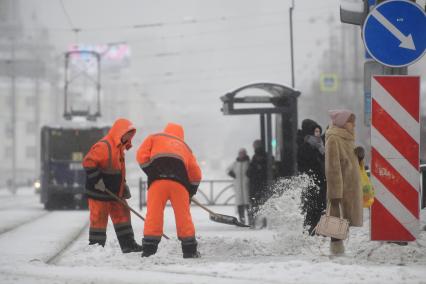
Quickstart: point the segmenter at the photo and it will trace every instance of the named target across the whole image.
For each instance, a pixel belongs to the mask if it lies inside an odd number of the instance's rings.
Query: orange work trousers
[[[181,240],[190,239],[195,237],[195,230],[190,211],[189,193],[188,192],[183,185],[175,181],[169,180],[155,180],[148,189],[147,208],[147,213],[144,228],[144,237],[147,238],[160,239],[163,233],[164,209],[168,200],[170,201],[174,211],[178,238]]]
[[[90,243],[96,243],[105,244],[106,236],[106,231],[108,220],[109,215],[114,225],[114,226],[118,239],[133,237],[134,233],[131,225],[130,212],[125,206],[118,202],[114,201],[100,201],[88,198],[88,201],[90,213],[90,220],[89,239]]]

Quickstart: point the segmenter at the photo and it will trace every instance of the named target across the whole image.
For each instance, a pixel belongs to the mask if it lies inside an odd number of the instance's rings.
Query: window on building
[[[7,146],[3,149],[5,149],[4,156],[5,159],[11,159],[12,157],[13,150],[11,146]]]
[[[29,96],[28,95],[25,99],[26,103],[26,105],[30,107],[34,107],[35,105],[35,96],[33,95]]]
[[[29,134],[35,134],[36,132],[36,127],[35,122],[31,121],[30,121],[26,123],[26,133]]]
[[[27,146],[26,149],[26,157],[32,159],[36,158],[36,147],[34,146]]]
[[[12,96],[10,95],[6,95],[5,99],[4,97],[5,103],[5,104],[7,107],[11,107],[12,105]]]
[[[4,134],[3,138],[7,140],[8,140],[12,138],[13,131],[11,130],[13,130],[10,124],[6,124],[8,125],[5,125],[4,130]]]

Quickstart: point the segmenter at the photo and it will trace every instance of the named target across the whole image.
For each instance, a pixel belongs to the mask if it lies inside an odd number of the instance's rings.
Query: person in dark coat
[[[302,128],[297,131],[297,139],[296,137],[298,147],[299,147],[304,143],[304,139],[306,135],[311,134],[312,130],[312,128],[318,125],[314,120],[310,119],[304,119],[302,122],[301,127]]]
[[[250,225],[254,226],[254,218],[260,207],[267,199],[267,154],[260,140],[256,140],[253,144],[254,150],[254,154],[247,171],[247,175],[249,179],[249,190],[250,204],[249,221]],[[266,226],[266,219],[264,222]]]
[[[305,127],[305,133],[304,142],[298,147],[298,172],[307,174],[313,178],[315,185],[304,189],[301,196],[302,200],[301,206],[302,212],[305,215],[304,226],[311,235],[326,207],[326,190],[325,167],[325,151],[324,144],[321,137],[322,128],[317,123]]]

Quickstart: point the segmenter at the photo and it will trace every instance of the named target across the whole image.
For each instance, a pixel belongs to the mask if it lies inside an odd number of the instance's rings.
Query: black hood
[[[315,128],[320,128],[320,129],[322,133],[322,128],[320,127],[318,123],[313,120],[309,119],[306,119],[302,121],[302,131],[301,131],[304,136],[309,135],[313,135],[315,130]]]
[[[303,144],[305,136],[308,135],[314,135],[315,128],[319,128],[322,134],[322,129],[320,125],[318,123],[311,119],[304,119],[302,122],[302,124],[301,129],[298,130],[297,135],[297,143],[300,147],[301,144]]]

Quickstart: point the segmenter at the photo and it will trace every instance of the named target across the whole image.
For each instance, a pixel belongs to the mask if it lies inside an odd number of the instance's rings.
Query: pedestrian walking
[[[238,155],[235,161],[228,167],[227,171],[228,175],[232,177],[233,181],[235,196],[235,204],[236,204],[240,222],[246,224],[246,214],[249,208],[249,179],[246,173],[249,167],[250,159],[245,148],[239,149]]]
[[[333,110],[329,112],[332,122],[332,126],[326,131],[325,156],[325,170],[327,182],[327,198],[331,205],[330,212],[331,216],[341,217],[346,219],[350,222],[350,226],[363,226],[363,214],[361,181],[360,176],[358,161],[354,151],[355,129],[355,115],[350,110]],[[344,246],[342,240],[331,239],[330,250],[332,254],[340,254],[344,253]],[[343,216],[340,216],[340,212],[339,205],[342,208]]]
[[[304,141],[298,148],[298,161],[297,161],[299,173],[304,173],[310,176],[314,180],[314,185],[306,188],[302,191],[301,200],[301,204],[302,212],[305,216],[304,222],[304,226],[308,231],[311,236],[313,230],[319,221],[321,216],[326,208],[326,191],[325,168],[325,148],[321,137],[322,129],[315,121],[315,124],[310,124],[305,131]]]
[[[255,219],[256,215],[259,210],[260,206],[266,201],[268,197],[267,188],[267,154],[262,144],[261,140],[255,140],[253,144],[254,154],[251,160],[246,174],[249,179],[249,194],[250,200],[249,221],[250,225],[254,228],[255,224]],[[265,217],[262,220],[262,227],[265,227],[267,222]]]

